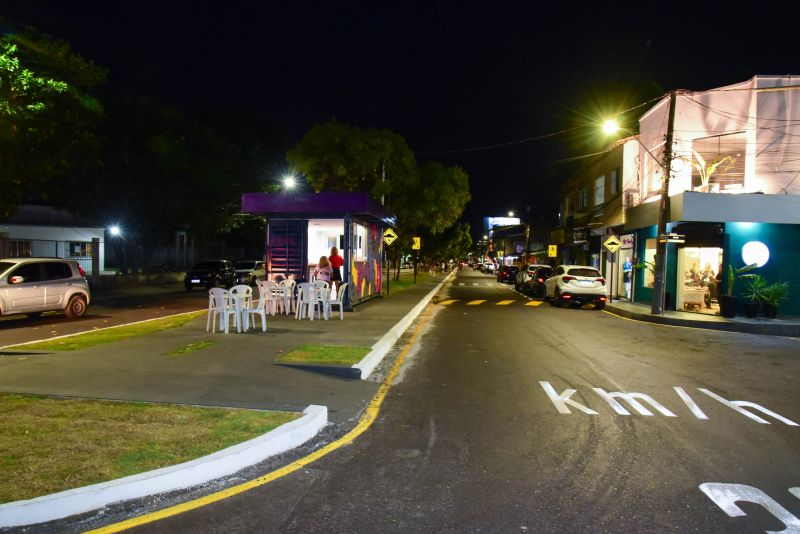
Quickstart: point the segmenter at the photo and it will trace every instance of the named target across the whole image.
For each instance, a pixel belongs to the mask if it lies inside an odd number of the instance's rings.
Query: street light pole
[[[653,291],[651,307],[651,315],[663,315],[664,311],[665,288],[666,282],[666,254],[667,248],[666,235],[666,225],[669,218],[670,203],[669,194],[669,183],[671,176],[671,164],[673,156],[672,148],[676,101],[676,91],[670,91],[669,115],[665,142],[662,184],[656,240],[656,248]]]

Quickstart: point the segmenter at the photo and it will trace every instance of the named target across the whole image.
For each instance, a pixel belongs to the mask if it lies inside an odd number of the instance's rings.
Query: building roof
[[[16,212],[10,217],[1,223],[9,225],[45,226],[68,227],[101,228],[103,226],[83,218],[70,213],[64,210],[49,206],[24,204],[19,206]]]
[[[293,193],[246,193],[242,195],[242,211],[246,213],[257,214],[275,218],[341,218],[347,215],[354,215],[393,226],[395,222],[395,215],[365,192],[332,192],[310,193]]]

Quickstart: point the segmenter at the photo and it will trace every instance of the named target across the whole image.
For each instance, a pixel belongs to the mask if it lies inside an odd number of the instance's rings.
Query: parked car
[[[497,273],[497,281],[503,283],[514,283],[519,268],[515,266],[504,266],[499,266]]]
[[[494,272],[495,270],[495,265],[493,262],[489,261],[485,261],[483,264],[482,271],[485,273],[490,274]]]
[[[596,309],[600,310],[604,308],[608,296],[605,280],[597,269],[590,266],[568,265],[561,265],[556,268],[549,278],[545,280],[545,299],[553,305],[561,307],[573,303],[583,304],[588,303],[593,303]]]
[[[208,289],[217,286],[232,287],[236,282],[236,274],[232,264],[229,260],[206,260],[197,263],[185,274],[184,281],[184,286],[186,291],[190,291],[195,287],[204,287]]]
[[[56,258],[11,258],[0,260],[0,315],[25,314],[34,318],[46,311],[62,311],[68,318],[78,318],[86,313],[91,297],[88,283],[85,277],[85,272],[76,261]]]
[[[514,289],[528,294],[531,290],[531,281],[536,270],[537,269],[544,268],[553,269],[548,265],[532,263],[519,270],[516,280],[514,282]]]
[[[545,297],[545,281],[551,276],[554,269],[550,266],[538,266],[533,275],[528,283],[528,292],[535,297]]]
[[[263,280],[266,276],[266,272],[265,263],[260,260],[240,260],[235,263],[234,268],[236,275],[236,281],[240,284],[244,284],[252,286],[256,285],[257,280]]]
[[[535,296],[544,297],[544,281],[549,277],[553,270],[551,266],[540,264],[530,264],[518,272],[515,283],[515,289],[524,293],[529,293]]]

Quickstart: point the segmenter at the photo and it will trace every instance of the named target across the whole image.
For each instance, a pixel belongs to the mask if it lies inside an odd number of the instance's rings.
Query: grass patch
[[[357,347],[335,346],[313,345],[309,344],[300,346],[293,350],[280,356],[277,360],[282,363],[296,363],[351,366],[357,363],[370,352],[371,348]]]
[[[146,404],[140,403],[47,398],[38,396],[0,394],[0,503],[25,499],[114,479],[191,460],[261,435],[300,416],[296,413]]]
[[[167,356],[181,356],[193,352],[204,349],[217,343],[213,340],[204,340],[198,342],[189,344],[166,353]]]
[[[25,345],[25,349],[59,351],[69,351],[82,349],[135,337],[182,326],[192,321],[197,317],[207,313],[206,311],[199,311],[157,319],[132,325],[116,327],[85,333],[65,338],[46,341]]]
[[[399,280],[395,280],[393,271],[389,284],[389,293],[388,298],[391,298],[392,294],[399,292],[414,286],[414,282],[413,271],[401,271]],[[431,276],[428,271],[417,271],[416,283],[417,285],[426,283],[434,280],[434,276]]]

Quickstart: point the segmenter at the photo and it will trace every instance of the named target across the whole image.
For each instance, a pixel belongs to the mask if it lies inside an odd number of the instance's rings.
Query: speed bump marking
[[[474,300],[467,303],[467,305],[472,306],[476,306],[486,302],[485,298],[484,300]]]
[[[531,301],[527,303],[526,302],[525,306],[535,306],[533,307],[539,306],[543,304],[543,301]]]
[[[502,300],[497,303],[498,306],[504,306],[509,305],[517,301],[513,300]]]
[[[438,303],[441,305],[445,305],[444,306],[451,304],[455,302],[458,302],[458,299],[447,299],[449,300],[445,300]]]

